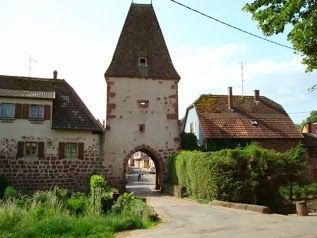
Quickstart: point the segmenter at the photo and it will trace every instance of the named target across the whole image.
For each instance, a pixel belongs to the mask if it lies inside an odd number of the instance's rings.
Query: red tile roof
[[[222,95],[201,95],[193,104],[196,109],[202,128],[204,134],[206,138],[246,138],[253,139],[276,138],[302,138],[302,136],[282,106],[263,96],[259,96],[258,101],[254,101],[254,97],[250,96],[233,96],[233,109],[228,109],[228,96]]]
[[[153,8],[151,4],[138,4],[132,3],[124,25],[115,51],[110,65],[105,74],[105,77],[113,76],[114,77],[138,77],[168,79],[178,79],[180,78],[173,65],[162,33]],[[138,61],[139,57],[147,57],[147,66],[139,66]]]

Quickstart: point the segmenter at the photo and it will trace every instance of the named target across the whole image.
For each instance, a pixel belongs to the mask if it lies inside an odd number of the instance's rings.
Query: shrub
[[[72,214],[76,214],[77,215],[82,214],[86,211],[89,206],[90,202],[89,198],[83,193],[76,192],[78,193],[73,193],[70,198],[66,201],[66,207]]]
[[[286,184],[290,181],[294,181],[298,180],[299,174],[306,166],[306,158],[305,150],[300,146],[285,153],[279,153],[273,150],[264,149],[256,144],[251,144],[244,148],[226,149],[214,152],[182,151],[169,157],[167,162],[168,170],[168,182],[186,187],[186,194],[197,199],[208,200],[218,199],[219,200],[266,205],[272,207],[279,205],[281,198],[278,189],[281,185]]]
[[[184,150],[199,150],[198,141],[196,135],[194,133],[190,133],[182,132],[180,136],[181,138],[181,148]]]
[[[144,201],[137,197],[132,193],[124,193],[124,194],[120,196],[116,203],[112,206],[112,211],[116,213],[117,214],[126,214],[124,215],[130,214],[134,214],[138,215],[142,217],[148,212],[147,207]]]
[[[99,237],[108,238],[113,237],[113,233],[127,229],[133,229],[149,227],[155,223],[147,219],[148,216],[144,216],[144,212],[147,208],[146,204],[139,199],[134,197],[124,197],[120,202],[122,208],[121,212],[107,212],[106,214],[85,212],[85,207],[91,204],[88,197],[82,193],[71,193],[65,189],[54,188],[54,190],[46,191],[37,191],[29,198],[30,202],[24,203],[25,196],[20,196],[17,198],[10,198],[0,202],[0,237],[11,237],[13,238],[28,237]],[[103,201],[102,206],[109,210],[111,194],[110,192],[103,192],[100,201]]]
[[[9,186],[5,189],[4,193],[4,197],[8,199],[11,198],[18,198],[20,195],[18,191],[11,186]]]
[[[293,183],[292,186],[292,196],[293,194],[292,200],[306,200],[313,199],[317,197],[317,184],[315,183]],[[290,184],[279,187],[279,191],[280,195],[285,199],[290,199],[290,192],[291,188]]]

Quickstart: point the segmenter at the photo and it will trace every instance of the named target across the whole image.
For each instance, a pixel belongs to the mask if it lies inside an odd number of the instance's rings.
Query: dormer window
[[[258,122],[254,119],[252,119],[250,120],[252,125],[255,126],[259,125],[258,124]]]
[[[139,56],[138,61],[139,66],[147,66],[147,57],[140,57]]]

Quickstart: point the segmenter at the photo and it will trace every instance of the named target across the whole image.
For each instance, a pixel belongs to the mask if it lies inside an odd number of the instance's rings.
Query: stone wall
[[[97,135],[87,131],[57,131],[51,130],[44,137],[34,132],[34,136],[24,136],[13,135],[8,138],[0,138],[0,176],[6,177],[11,185],[18,190],[29,193],[36,190],[44,190],[52,188],[56,186],[73,190],[85,192],[89,190],[89,178],[93,173],[97,173],[108,179],[108,171],[103,165],[104,157],[104,153],[101,146],[104,135]],[[73,143],[82,145],[80,149],[78,145],[77,157],[71,157],[61,156],[60,143]],[[20,155],[20,150],[19,145],[26,142],[36,142],[38,145],[38,153],[35,155]],[[42,151],[40,154],[40,146]]]
[[[82,160],[74,159],[63,159],[61,160],[53,156],[48,156],[44,158],[28,160],[29,159],[0,156],[0,175],[5,176],[13,187],[20,191],[26,192],[28,193],[37,190],[44,190],[53,188],[54,186],[58,186],[62,188],[67,188],[72,190],[85,192],[89,191],[89,178],[94,173],[103,174],[105,177],[107,172],[102,165],[103,158],[99,157],[92,158],[86,157]]]

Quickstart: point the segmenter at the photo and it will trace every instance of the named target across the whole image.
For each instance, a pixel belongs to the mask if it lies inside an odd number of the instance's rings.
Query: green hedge
[[[187,195],[199,199],[213,200],[214,199],[226,201],[258,204],[272,206],[278,198],[278,188],[289,181],[298,179],[298,172],[302,170],[306,167],[306,151],[300,146],[285,153],[279,153],[273,150],[264,149],[254,143],[244,148],[226,149],[215,152],[185,151],[171,155],[168,159],[167,163],[169,176],[168,181],[177,185],[185,186]]]

